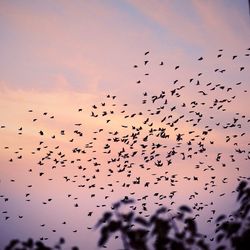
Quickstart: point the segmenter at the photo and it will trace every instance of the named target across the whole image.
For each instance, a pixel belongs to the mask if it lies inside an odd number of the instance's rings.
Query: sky
[[[1,0],[0,5],[0,126],[0,232],[0,248],[4,247],[10,239],[49,238],[44,241],[53,244],[63,235],[68,245],[88,246],[88,250],[97,249],[98,231],[90,230],[104,211],[108,210],[114,202],[134,192],[133,199],[139,199],[148,193],[147,205],[149,213],[157,208],[159,201],[153,194],[158,192],[168,196],[171,191],[177,191],[172,207],[173,211],[184,202],[192,206],[198,202],[210,204],[204,210],[200,220],[205,221],[211,216],[211,209],[216,208],[216,215],[235,207],[233,191],[239,180],[249,176],[247,168],[249,157],[249,61],[250,21],[248,1],[207,1],[203,0],[183,1],[137,0],[111,1],[55,1]],[[130,166],[122,173],[117,173],[118,165],[124,166],[125,162],[110,162],[110,158],[114,159],[122,148],[131,155],[135,151],[141,152],[141,145],[150,128],[150,121],[156,129],[166,126],[169,140],[150,135],[147,143],[151,145],[159,143],[167,146],[156,149],[159,154],[152,161],[144,162],[144,155],[155,155],[148,147],[144,153],[129,157]],[[205,144],[207,151],[189,158],[187,142],[194,136],[188,132],[194,130],[196,150],[203,132],[212,127],[206,138]],[[136,143],[132,146],[121,141],[116,144],[110,138],[131,135],[141,125],[142,129]],[[178,174],[172,187],[170,181],[153,184],[159,176],[170,176]],[[166,164],[166,154],[174,147],[179,152],[173,157],[171,165]],[[203,222],[200,227],[212,237],[212,227]],[[194,126],[192,121],[187,120],[197,118],[196,111],[202,114],[201,122]],[[210,108],[216,100],[228,99],[219,110],[217,104]],[[107,245],[109,249],[117,249],[120,242],[112,241]],[[226,129],[222,127],[233,122],[235,118],[240,125]],[[184,134],[180,147],[176,139],[177,133]],[[159,96],[164,90],[164,98],[152,102],[152,96]],[[199,176],[199,181],[186,181],[185,177]],[[73,148],[85,150],[84,154],[72,153]],[[168,125],[178,118],[177,129]],[[158,159],[164,163],[163,167],[158,167],[154,164]],[[222,161],[216,162],[216,155],[222,152]],[[141,177],[141,182],[137,187],[133,183],[137,178]],[[188,197],[195,192],[200,194],[193,200]],[[166,198],[162,204],[168,206],[172,200]],[[234,149],[246,150],[244,154],[237,154]],[[61,158],[63,162],[56,165],[54,159]],[[211,176],[216,176],[216,183],[211,183]],[[151,182],[149,189],[144,186],[145,182]],[[154,115],[161,106],[160,115]],[[123,183],[131,184],[126,188],[122,187]],[[93,216],[87,216],[89,211],[93,211]],[[170,94],[175,87],[177,94]],[[142,208],[138,200],[138,211]],[[180,153],[185,153],[185,161]],[[82,137],[75,131],[82,132]],[[42,158],[43,165],[38,165]],[[221,181],[226,177],[226,184]],[[199,104],[191,104],[192,100]],[[182,107],[184,102],[188,108]],[[161,122],[165,116],[165,123]]]

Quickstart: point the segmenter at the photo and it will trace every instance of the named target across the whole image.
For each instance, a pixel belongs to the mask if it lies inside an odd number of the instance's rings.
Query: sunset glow
[[[186,204],[192,207],[202,232],[210,239],[214,237],[214,219],[221,213],[229,213],[235,206],[235,189],[240,180],[249,178],[250,143],[249,139],[250,125],[249,79],[250,39],[248,1],[204,1],[200,0],[184,1],[136,0],[112,1],[28,1],[0,1],[0,113],[0,249],[4,249],[10,240],[16,238],[24,240],[30,237],[53,245],[61,236],[66,239],[66,250],[75,245],[88,250],[97,249],[99,233],[94,226],[103,213],[111,208],[113,203],[127,196],[136,200],[135,211],[145,215],[153,213],[158,207],[163,205],[175,211],[179,205]],[[121,240],[115,239],[107,243],[107,249],[115,250],[121,248]],[[147,212],[142,206],[146,202]],[[212,217],[212,223],[206,222]],[[204,209],[196,210],[201,205]],[[216,214],[210,213],[215,208]]]

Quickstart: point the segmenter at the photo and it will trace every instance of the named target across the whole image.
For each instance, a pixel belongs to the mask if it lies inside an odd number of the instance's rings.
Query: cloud
[[[199,16],[201,20],[201,25],[204,33],[206,34],[207,40],[212,45],[222,46],[224,48],[241,48],[247,45],[250,37],[249,26],[246,22],[250,20],[244,20],[243,14],[239,12],[235,4],[230,6],[225,4],[219,1],[201,1],[193,0],[192,4],[196,12]]]
[[[165,30],[167,36],[171,39],[175,38],[187,46],[197,46],[204,50],[212,49],[214,47],[224,46],[228,48],[232,48],[245,46],[249,40],[250,33],[248,27],[248,22],[240,11],[236,8],[237,4],[230,6],[228,6],[224,3],[212,1],[196,1],[196,0],[188,2],[166,1],[148,1],[138,0],[132,1],[128,0],[128,2],[149,19],[156,23]]]
[[[149,35],[144,28],[139,25],[132,25],[133,21],[127,12],[123,13],[122,10],[113,6],[100,4],[95,2],[91,3],[82,3],[72,4],[67,1],[57,2],[54,7],[50,9],[48,4],[42,4],[26,6],[25,4],[15,5],[8,3],[1,4],[1,17],[2,23],[6,24],[4,40],[0,48],[3,53],[1,69],[1,78],[14,88],[49,90],[53,89],[55,84],[55,76],[62,75],[68,83],[72,89],[94,92],[107,87],[105,83],[110,84],[109,87],[117,88],[117,81],[129,82],[130,78],[126,71],[132,65],[128,64],[137,57],[139,51],[144,51],[138,41],[143,40],[149,43]],[[12,73],[15,68],[15,74]]]
[[[141,12],[146,16],[153,21],[157,23],[163,28],[165,29],[166,33],[169,32],[169,36],[173,38],[175,35],[179,39],[191,44],[199,45],[204,42],[204,38],[202,37],[201,30],[199,26],[189,15],[193,13],[188,13],[185,15],[181,15],[183,14],[178,11],[182,8],[176,9],[174,1],[145,1],[141,0],[131,1],[129,0],[129,3],[134,6],[137,10]],[[184,7],[183,1],[178,7]]]

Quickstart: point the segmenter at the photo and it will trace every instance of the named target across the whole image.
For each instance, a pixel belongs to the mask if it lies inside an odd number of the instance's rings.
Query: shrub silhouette
[[[115,204],[113,208],[114,212],[106,212],[96,226],[96,228],[101,228],[101,236],[98,243],[99,246],[103,246],[115,232],[120,232],[121,237],[123,244],[125,250],[135,249],[136,250],[142,250],[153,249],[148,244],[153,241],[153,247],[157,250],[178,250],[201,249],[210,249],[210,246],[205,241],[203,235],[198,232],[197,225],[193,217],[190,216],[192,210],[187,206],[181,206],[176,215],[166,217],[168,210],[164,207],[161,208],[153,215],[148,219],[140,216],[136,216],[133,212],[123,213],[119,211],[120,206],[134,202],[126,196],[123,200]],[[238,193],[237,202],[241,206],[228,217],[224,214],[219,216],[216,220],[216,241],[217,245],[216,250],[232,249],[239,250],[250,250],[250,188],[246,181],[242,181],[236,189]]]
[[[247,186],[248,182],[242,181],[239,185],[236,190],[238,193],[237,201],[240,203],[240,207],[234,212],[229,216],[229,220],[226,220],[226,216],[224,215],[219,216],[216,221],[217,223],[216,227],[216,231],[217,235],[216,240],[218,244],[217,250],[228,249],[229,244],[232,249],[243,250],[250,249],[250,216],[249,212],[250,208],[250,187]],[[225,244],[220,244],[222,242]]]
[[[170,214],[166,207],[162,207],[149,217],[144,217],[136,215],[133,211],[122,212],[123,207],[135,201],[126,197],[124,199],[114,204],[111,211],[105,212],[95,226],[95,229],[100,229],[100,238],[98,242],[98,247],[103,247],[108,241],[114,233],[120,233],[121,239],[125,250],[146,250],[150,249],[163,250],[190,250],[195,249],[208,250],[210,247],[205,238],[198,230],[196,220],[191,216],[192,210],[186,205],[180,206],[175,215]],[[239,204],[239,208],[228,216],[224,215],[220,215],[216,220],[216,250],[232,249],[239,250],[250,250],[250,188],[246,181],[242,181],[239,185],[236,190],[238,192],[237,201]],[[40,241],[35,241],[32,239],[22,242],[19,240],[13,240],[4,248],[7,250],[42,250],[61,249],[65,241],[62,237],[54,247],[49,247]],[[72,250],[77,250],[79,247],[73,247]]]
[[[26,241],[23,241],[23,242],[17,239],[11,240],[9,244],[5,248],[5,250],[50,250],[55,249],[59,250],[63,249],[62,246],[65,242],[64,238],[60,238],[59,242],[53,247],[46,246],[42,241],[35,241],[31,238]],[[78,250],[79,248],[77,247],[73,247],[72,250]]]
[[[122,201],[115,203],[113,207],[114,213],[108,212],[104,213],[103,217],[97,223],[96,228],[101,228],[101,236],[98,243],[99,246],[103,246],[115,232],[120,232],[121,237],[123,244],[125,250],[133,249],[138,250],[146,250],[151,249],[149,242],[153,245],[154,249],[164,250],[165,249],[179,250],[194,249],[201,249],[205,250],[209,249],[207,244],[205,243],[203,235],[198,233],[196,223],[194,218],[190,217],[191,209],[187,206],[181,206],[175,216],[168,216],[168,208],[162,207],[156,211],[153,215],[148,218],[136,215],[130,211],[125,213],[120,211],[120,207],[127,204],[135,202],[127,197],[125,197]],[[178,222],[181,222],[182,226],[177,226]]]

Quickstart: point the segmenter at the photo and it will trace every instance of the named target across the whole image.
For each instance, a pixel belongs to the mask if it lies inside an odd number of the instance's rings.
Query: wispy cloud
[[[226,48],[241,48],[248,45],[250,34],[249,25],[243,17],[242,12],[241,14],[235,6],[231,5],[226,5],[219,1],[201,1],[193,0],[192,3],[193,6],[199,16],[201,20],[200,24],[204,33],[206,34],[207,41],[212,45],[220,46]]]

